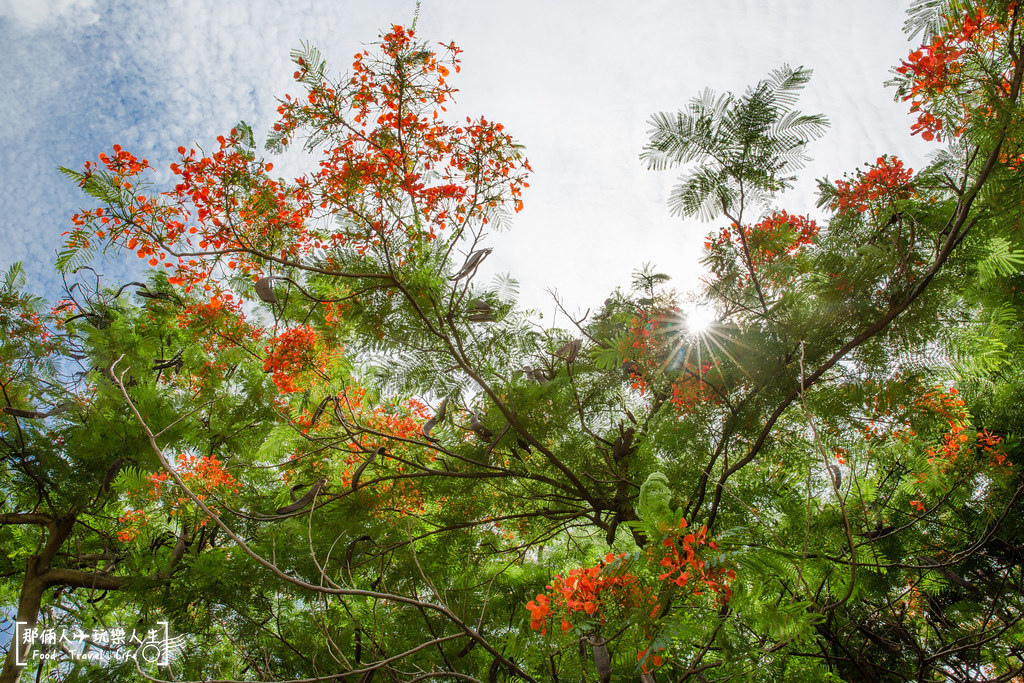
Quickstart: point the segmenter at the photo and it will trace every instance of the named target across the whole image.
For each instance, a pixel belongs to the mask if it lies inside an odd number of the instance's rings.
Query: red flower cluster
[[[272,380],[282,393],[293,393],[300,390],[294,382],[298,374],[314,365],[316,358],[315,348],[318,337],[316,331],[307,325],[286,330],[271,340],[265,348],[267,355],[264,361],[264,371],[272,373]]]
[[[944,421],[945,425],[940,445],[925,447],[924,454],[927,458],[928,467],[916,474],[915,484],[922,484],[933,476],[946,473],[956,463],[966,464],[965,459],[977,454],[988,454],[988,465],[999,470],[1013,466],[1000,446],[1004,438],[985,430],[977,431],[970,428],[964,401],[955,387],[947,388],[940,385],[916,397],[913,404],[916,409],[925,411]],[[864,427],[865,441],[881,441],[890,437],[907,443],[917,435],[908,422],[897,424],[888,431],[880,431],[873,421]],[[926,511],[923,501],[924,496],[919,489],[916,499],[909,501],[910,505],[922,513]]]
[[[380,403],[365,400],[366,390],[349,377],[344,391],[328,398],[335,403],[330,411],[343,416],[346,421],[360,428],[349,433],[347,447],[340,457],[318,449],[311,452],[293,454],[292,463],[284,473],[287,482],[295,477],[297,472],[305,470],[317,478],[328,474],[327,466],[329,459],[341,467],[340,475],[333,466],[334,476],[346,488],[350,487],[355,473],[371,453],[383,446],[388,456],[377,461],[378,465],[386,464],[398,477],[384,476],[372,486],[359,486],[360,505],[369,509],[369,514],[378,519],[393,515],[403,516],[426,513],[428,502],[414,480],[400,476],[412,466],[424,466],[436,460],[436,451],[421,447],[423,425],[431,416],[428,407],[419,400],[409,399]],[[293,418],[295,425],[304,432],[330,428],[330,419],[313,420],[321,409],[317,404],[306,408]],[[370,475],[363,475],[362,482],[366,483]],[[290,408],[282,403],[282,413]]]
[[[634,574],[626,571],[626,553],[617,556],[609,552],[597,566],[571,570],[567,578],[557,574],[546,592],[539,594],[525,606],[531,613],[531,628],[546,635],[549,620],[559,617],[561,631],[565,633],[574,627],[571,621],[574,614],[597,615],[602,625],[614,609],[621,609],[628,613],[649,612],[651,620],[657,620],[662,612],[656,597],[657,588],[646,585]],[[735,571],[721,564],[709,561],[706,550],[718,551],[717,543],[707,540],[707,526],[696,533],[686,533],[687,522],[682,519],[678,529],[669,531],[662,544],[668,550],[660,560],[660,566],[667,570],[658,577],[662,581],[670,581],[679,587],[692,586],[692,595],[700,595],[710,590],[723,605],[733,596],[729,584],[736,579]],[[649,647],[637,651],[637,659],[646,673],[649,665],[656,667],[662,664],[665,646]],[[656,548],[649,548],[645,556],[652,563],[657,556]],[[651,638],[651,631],[645,625],[643,629],[646,640]]]
[[[946,32],[933,38],[930,42],[913,51],[896,71],[909,79],[909,92],[904,96],[904,100],[912,100],[911,111],[920,112],[917,120],[912,126],[912,134],[920,133],[925,140],[941,140],[942,122],[930,109],[934,109],[937,99],[946,93],[963,89],[963,64],[966,57],[997,48],[999,41],[998,34],[1007,27],[986,14],[983,7],[978,7],[973,14],[968,11],[958,18],[952,19]],[[960,136],[963,128],[953,131],[953,136]]]
[[[683,588],[693,579],[703,583],[705,587],[717,594],[723,603],[728,601],[732,595],[732,589],[727,585],[737,577],[734,570],[723,567],[710,567],[705,559],[700,558],[698,551],[702,546],[717,551],[719,546],[713,541],[707,541],[707,528],[705,524],[695,533],[685,533],[681,531],[687,528],[687,522],[684,518],[680,523],[679,528],[666,536],[661,545],[669,549],[659,564],[668,570],[658,576],[659,580],[668,580]],[[704,588],[699,586],[693,590],[693,595],[702,595]]]
[[[145,159],[139,160],[120,146],[121,145],[113,144],[114,157],[112,158],[102,152],[98,156],[99,161],[105,165],[108,171],[120,175],[133,175],[149,168],[149,162]],[[90,170],[88,163],[86,170]]]
[[[148,517],[144,511],[140,509],[129,510],[118,518],[118,522],[124,525],[116,534],[119,541],[125,542],[129,542],[137,538],[140,533],[142,528],[148,523]]]
[[[856,177],[852,181],[842,180],[836,181],[837,199],[831,207],[841,213],[851,209],[861,212],[867,211],[873,203],[882,202],[889,204],[895,201],[911,198],[917,194],[910,181],[913,176],[913,169],[904,169],[903,162],[895,157],[879,156],[874,164],[868,166],[868,170],[864,172],[858,170]]]
[[[238,481],[223,469],[221,462],[214,456],[196,456],[182,453],[177,456],[178,473],[184,484],[190,488],[200,500],[204,500],[212,493],[238,492],[240,488]],[[163,485],[169,477],[168,472],[161,472],[148,476],[152,486],[149,494],[151,499],[155,499],[160,496]],[[178,505],[183,503],[187,500],[182,497],[177,500]]]
[[[999,161],[1007,167],[1009,171],[1018,172],[1024,165],[1024,154],[1006,151],[1005,149],[1001,149],[999,153]]]
[[[624,338],[625,344],[620,349],[623,361],[631,363],[630,374],[631,388],[645,394],[659,372],[674,362],[672,356],[680,351],[674,346],[678,341],[670,331],[677,325],[679,309],[675,307],[663,307],[650,310],[640,308],[630,322],[628,332]],[[719,398],[705,379],[707,375],[714,367],[714,363],[703,363],[698,368],[698,364],[685,358],[676,371],[679,375],[671,380],[669,401],[682,413],[691,411],[701,404],[708,402],[718,402]]]
[[[222,298],[214,297],[206,304],[187,304],[176,317],[178,327],[191,333],[193,340],[209,353],[233,347],[242,347],[263,337],[264,330],[247,322],[241,306],[230,293],[225,293]]]
[[[541,630],[542,634],[546,634],[546,621],[551,611],[550,606],[550,599],[547,595],[541,594],[536,595],[536,601],[532,600],[528,602],[526,607],[531,613],[531,628],[534,630]],[[571,625],[563,618],[563,632],[571,628]]]
[[[208,252],[213,258],[178,258],[170,281],[190,291],[193,285],[204,282],[208,285],[216,265],[247,274],[260,272],[261,264],[251,251],[264,252],[281,259],[296,260],[300,255],[309,254],[314,248],[305,224],[313,209],[303,201],[305,194],[300,186],[289,186],[281,180],[269,177],[274,165],[256,157],[236,128],[227,136],[217,136],[219,147],[212,155],[198,157],[195,149],[177,148],[182,160],[170,166],[171,171],[181,179],[172,192],[163,193],[170,201],[164,212],[153,221],[153,235],[162,243],[178,243],[189,252]]]
[[[206,500],[210,495],[217,494],[237,493],[240,489],[239,482],[224,469],[220,461],[215,456],[196,456],[182,453],[177,456],[177,471],[184,484],[191,489],[199,500]],[[137,538],[141,531],[149,522],[149,515],[143,508],[128,511],[117,520],[125,526],[117,532],[117,538],[123,542],[128,542]],[[147,477],[151,485],[147,497],[147,504],[158,500],[163,492],[163,488],[169,477],[169,473],[165,471],[152,474]],[[167,502],[170,514],[174,514],[190,501],[187,497],[181,496]],[[208,520],[204,519],[199,522],[199,526],[204,526]]]
[[[975,450],[979,450],[989,455],[989,464],[994,467],[1012,467],[1013,463],[1008,461],[1005,453],[999,448],[1003,440],[1001,436],[992,434],[986,430],[974,432],[973,440],[968,434],[968,427],[962,424],[951,421],[949,430],[942,436],[942,444],[938,447],[928,447],[925,452],[928,457],[928,463],[937,467],[940,472],[944,472],[962,456],[966,455]],[[919,482],[927,478],[927,473],[922,473],[919,478]]]
[[[458,73],[460,49],[453,44],[442,46],[447,54],[439,55],[414,42],[414,31],[395,25],[379,42],[383,57],[366,50],[354,56],[353,71],[348,83],[334,88],[300,60],[296,77],[311,89],[305,101],[288,97],[279,108],[281,118],[274,131],[286,145],[300,125],[311,124],[318,129],[313,136],[329,135],[338,142],[324,153],[320,169],[311,179],[309,203],[327,211],[340,209],[359,218],[358,225],[329,237],[331,244],[348,245],[362,253],[385,240],[409,245],[421,239],[434,240],[442,229],[460,226],[474,216],[485,224],[494,211],[505,205],[518,211],[522,208],[521,195],[530,166],[502,125],[480,117],[455,126],[440,118],[455,91],[446,81],[453,68]],[[346,110],[353,112],[352,125],[342,118]]]
[[[298,57],[295,76],[308,91],[301,98],[286,97],[271,139],[283,145],[291,144],[299,128],[309,132],[309,149],[323,152],[317,172],[289,181],[269,176],[274,167],[255,155],[250,132],[240,127],[217,139],[219,146],[209,155],[179,146],[180,161],[170,167],[179,180],[172,191],[151,195],[141,174],[150,167],[115,145],[114,155],[101,154],[99,166],[90,162],[75,176],[81,186],[96,182],[113,197],[107,206],[75,215],[75,230],[66,234],[68,253],[93,249],[100,240],[172,270],[168,281],[189,291],[198,284],[215,300],[225,298],[231,271],[258,277],[269,259],[294,264],[315,260],[322,269],[336,266],[330,254],[343,247],[364,255],[369,249],[386,248],[387,258],[401,266],[421,241],[433,240],[446,228],[457,234],[470,219],[483,223],[522,206],[522,194],[530,167],[520,148],[500,124],[481,117],[467,118],[464,124],[446,123],[441,115],[455,91],[445,79],[459,69],[459,48],[452,44],[436,52],[413,40],[413,31],[394,25],[377,46],[356,55],[351,77],[332,85],[320,64],[315,67]],[[333,214],[341,215],[341,221],[311,220]]]
[[[755,225],[746,228],[752,258],[755,265],[770,263],[782,253],[790,255],[811,244],[819,231],[818,224],[808,216],[790,215],[785,210],[768,215]],[[780,244],[780,239],[791,234],[792,239]]]
[[[624,361],[628,359],[633,363],[630,375],[632,388],[644,393],[647,389],[649,373],[663,366],[669,351],[669,337],[666,333],[673,326],[669,319],[678,314],[678,309],[673,307],[650,310],[639,308],[629,324],[628,334],[625,338],[629,348],[620,348]]]
[[[720,402],[718,395],[714,392],[709,384],[704,379],[716,365],[711,363],[702,363],[696,376],[689,374],[681,377],[672,383],[670,401],[680,413],[689,413],[701,405],[709,402],[716,403]]]
[[[766,216],[756,224],[743,226],[743,237],[746,242],[754,267],[772,263],[778,259],[780,255],[791,255],[813,242],[819,231],[816,221],[807,216],[792,215],[783,210]],[[705,241],[705,249],[710,252],[716,248],[731,244],[740,240],[740,227],[734,223],[727,228],[722,228],[717,236],[709,235]]]
[[[197,456],[181,453],[176,458],[179,475],[184,483],[193,491],[200,500],[205,500],[212,494],[237,493],[240,489],[239,482],[223,469],[221,462],[215,456]],[[149,516],[143,508],[129,510],[117,520],[125,526],[117,532],[117,538],[125,543],[136,539],[149,521]],[[168,472],[150,474],[147,478],[151,485],[147,497],[149,503],[159,499],[163,491],[163,487],[169,477]],[[183,496],[169,502],[170,514],[174,514],[182,506],[188,503],[188,499]],[[205,518],[199,525],[206,525]]]
[[[119,240],[126,237],[156,211],[156,206],[152,200],[142,195],[138,191],[143,182],[139,176],[151,167],[146,159],[139,160],[119,145],[113,145],[113,157],[104,153],[98,154],[99,164],[86,161],[82,174],[77,174],[77,184],[84,189],[96,181],[93,177],[102,165],[107,173],[109,183],[120,198],[118,204],[107,209],[101,208],[74,214],[71,222],[76,226],[74,230],[62,233],[66,238],[66,246],[73,250],[92,248],[92,234],[101,239]],[[150,265],[156,265],[168,255],[146,243],[139,253],[139,258],[150,257]],[[139,240],[132,237],[130,249],[134,249]]]
[[[42,342],[45,348],[47,342],[54,334],[46,325],[38,313],[29,308],[25,308],[14,317],[14,310],[0,312],[0,321],[8,329],[8,333],[12,339],[36,342]]]
[[[648,664],[658,667],[662,665],[663,658],[660,653],[664,651],[664,647],[660,647],[654,652],[649,654],[648,649],[640,649],[637,653],[637,662],[642,662],[641,667],[644,673],[648,673]]]
[[[604,619],[602,612],[611,607],[627,607],[640,604],[647,599],[647,592],[640,583],[636,575],[623,571],[625,553],[619,556],[619,563],[614,553],[608,553],[602,562],[592,567],[572,569],[566,578],[556,574],[552,583],[546,587],[552,595],[539,594],[525,606],[531,613],[531,628],[546,634],[547,621],[552,611],[552,606],[570,616],[574,613],[583,612],[589,615],[599,614]],[[572,624],[563,616],[561,620],[561,629],[563,633],[572,628]]]
[[[977,447],[990,455],[990,465],[997,468],[1006,467],[1012,467],[1014,464],[1006,459],[1007,455],[999,449],[999,445],[1003,440],[1001,436],[992,434],[985,430],[976,433]]]

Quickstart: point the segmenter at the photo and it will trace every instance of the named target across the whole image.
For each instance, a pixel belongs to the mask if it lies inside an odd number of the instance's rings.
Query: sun
[[[697,304],[693,304],[683,310],[686,328],[689,332],[696,335],[700,335],[707,331],[716,321],[717,317],[717,313],[712,307]]]

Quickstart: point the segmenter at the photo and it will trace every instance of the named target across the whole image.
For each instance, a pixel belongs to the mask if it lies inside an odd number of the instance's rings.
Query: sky
[[[506,231],[487,241],[495,251],[480,269],[483,277],[507,272],[521,282],[521,303],[550,317],[555,308],[548,290],[556,290],[570,311],[595,310],[616,286],[628,286],[631,273],[647,261],[671,276],[680,291],[698,286],[703,237],[716,226],[670,215],[666,201],[679,173],[648,171],[640,160],[653,112],[677,110],[704,89],[740,92],[783,64],[810,67],[815,73],[797,108],[827,116],[831,130],[808,149],[812,159],[794,190],[778,199],[778,208],[814,215],[815,178],[839,176],[888,152],[919,169],[936,146],[909,135],[912,118],[883,82],[914,46],[901,31],[908,0],[422,0],[417,35],[430,41],[455,42],[464,50],[455,115],[482,115],[502,123],[523,144],[534,171],[523,208]],[[290,51],[305,41],[319,48],[336,75],[345,73],[355,53],[394,23],[410,24],[416,0],[0,0],[0,268],[24,261],[31,289],[55,300],[61,291],[51,263],[73,212],[93,204],[56,169],[80,167],[117,143],[158,167],[157,181],[167,183],[178,145],[214,147],[216,137],[244,118],[262,138],[274,121],[278,97],[300,91],[291,79]],[[97,264],[111,282],[139,277],[129,259]],[[275,162],[275,171],[302,173],[306,168]]]

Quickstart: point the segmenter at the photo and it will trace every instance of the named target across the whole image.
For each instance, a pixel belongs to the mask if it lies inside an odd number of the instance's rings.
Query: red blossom
[[[566,618],[581,612],[589,616],[597,615],[603,623],[608,609],[635,606],[646,602],[650,594],[635,574],[625,571],[625,553],[617,557],[609,552],[602,561],[595,566],[570,570],[567,576],[556,575],[548,588],[550,594],[538,594],[535,601],[530,601],[527,606],[531,613],[531,628],[546,633],[547,621],[555,609],[563,615],[560,629],[564,632],[571,628],[571,622]]]
[[[837,199],[831,207],[841,213],[852,209],[863,213],[873,207],[888,205],[895,201],[906,199],[916,196],[917,192],[910,182],[913,176],[913,169],[904,169],[903,162],[895,157],[882,156],[877,158],[876,163],[868,166],[868,171],[859,171],[852,180],[839,180],[835,182]]]
[[[113,155],[101,154],[99,164],[87,163],[79,183],[103,182],[117,191],[111,206],[75,214],[75,229],[66,235],[69,251],[90,249],[101,243],[131,251],[152,265],[170,269],[169,282],[190,292],[200,287],[212,301],[223,299],[232,273],[260,278],[269,260],[333,267],[331,252],[344,248],[360,254],[383,249],[399,265],[420,252],[419,243],[436,239],[445,229],[458,235],[468,220],[484,224],[507,211],[520,211],[530,165],[502,124],[480,117],[467,117],[464,122],[445,121],[446,106],[456,92],[446,79],[459,69],[459,48],[451,43],[433,51],[414,40],[414,31],[395,25],[376,44],[355,56],[351,77],[332,83],[300,57],[295,76],[308,91],[303,97],[285,96],[272,137],[282,145],[290,145],[301,130],[308,132],[311,150],[321,153],[318,170],[291,182],[272,176],[273,165],[255,155],[250,132],[237,128],[219,137],[211,154],[179,146],[180,159],[170,167],[177,180],[172,190],[154,195],[146,192],[148,163],[115,146]],[[326,214],[343,217],[341,221],[320,221]]]
[[[667,534],[661,545],[667,549],[659,564],[667,570],[658,576],[659,580],[669,581],[679,587],[685,587],[694,579],[692,590],[694,595],[701,595],[706,587],[717,595],[722,603],[728,602],[732,595],[732,590],[728,584],[737,577],[733,569],[722,566],[710,566],[701,547],[717,552],[718,548],[716,542],[707,540],[707,526],[703,525],[697,532],[691,534],[684,531],[688,526],[686,520],[682,519],[677,529]]]
[[[318,337],[317,332],[309,326],[287,329],[269,342],[265,350],[267,355],[264,361],[264,371],[272,373],[272,380],[282,393],[293,393],[300,390],[295,381],[297,375],[313,366],[316,362],[316,345]]]
[[[999,48],[1004,39],[1002,34],[1008,26],[986,13],[985,8],[980,6],[972,11],[968,10],[957,16],[949,18],[946,30],[932,38],[908,56],[895,71],[906,79],[907,87],[904,100],[911,100],[911,112],[919,112],[917,120],[912,126],[912,134],[920,134],[924,140],[941,140],[943,133],[943,123],[938,113],[945,101],[951,98],[960,103],[960,108],[966,108],[964,97],[983,86],[970,80],[965,66],[968,61],[984,57]],[[963,133],[963,125],[959,125],[951,134],[957,137]],[[1003,80],[1007,84],[1006,74],[1002,74]]]

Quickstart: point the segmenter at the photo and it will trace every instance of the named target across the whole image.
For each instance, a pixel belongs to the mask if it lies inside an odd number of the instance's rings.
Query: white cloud
[[[95,23],[100,18],[95,9],[95,0],[0,0],[0,18],[7,19],[20,28],[34,31],[63,22],[72,22],[85,25]]]
[[[439,0],[423,4],[418,34],[432,41],[455,41],[465,49],[457,115],[484,114],[503,123],[525,146],[536,173],[512,229],[491,239],[497,249],[482,270],[510,272],[521,280],[525,304],[552,311],[545,288],[558,288],[572,309],[598,305],[615,285],[628,284],[630,271],[651,260],[685,287],[694,285],[700,248],[710,227],[670,216],[665,202],[675,174],[645,171],[638,158],[647,135],[646,119],[655,111],[678,109],[704,88],[740,91],[783,63],[812,67],[816,73],[799,106],[806,111],[825,113],[833,123],[830,132],[809,150],[815,159],[797,189],[782,201],[786,209],[803,214],[813,207],[814,177],[839,174],[888,151],[919,166],[930,147],[910,136],[905,104],[894,102],[881,83],[909,49],[901,31],[907,1],[867,0],[856,2],[733,0],[699,3],[664,0],[626,4],[609,0],[583,2]],[[208,143],[243,117],[260,133],[272,125],[278,96],[295,91],[288,54],[304,39],[320,48],[337,74],[349,68],[352,54],[392,23],[410,22],[414,0],[272,2],[268,0],[168,0],[161,2],[54,0],[38,13],[24,3],[0,0],[0,15],[36,32],[0,43],[1,118],[9,124],[0,131],[0,239],[0,268],[15,260],[28,260],[34,283],[53,284],[49,263],[69,214],[85,202],[54,170],[57,164],[76,166],[118,142],[165,168],[178,144]]]

